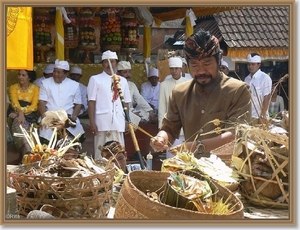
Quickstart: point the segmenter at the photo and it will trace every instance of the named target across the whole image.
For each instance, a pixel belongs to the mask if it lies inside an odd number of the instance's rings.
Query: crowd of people
[[[120,152],[125,154],[121,159],[126,161],[124,133],[128,121],[135,121],[137,126],[141,121],[157,123],[158,134],[150,140],[150,145],[154,151],[165,151],[167,157],[171,157],[181,148],[181,144],[185,141],[185,146],[198,157],[208,154],[212,150],[233,140],[235,135],[233,126],[238,122],[255,124],[263,122],[271,116],[284,110],[283,100],[278,94],[278,88],[272,89],[272,81],[269,75],[261,71],[261,56],[257,53],[252,53],[247,56],[247,65],[249,73],[243,81],[230,77],[228,64],[223,58],[218,39],[208,31],[200,30],[186,38],[183,50],[185,57],[170,57],[168,61],[170,74],[164,77],[162,82],[159,81],[159,70],[153,66],[147,74],[148,81],[141,84],[140,91],[131,79],[131,62],[120,60],[116,52],[108,50],[102,53],[102,72],[89,77],[88,85],[84,85],[80,81],[83,75],[82,69],[76,65],[72,66],[65,60],[56,60],[54,64],[49,64],[45,66],[42,77],[37,79],[35,71],[19,70],[18,75],[18,83],[11,85],[8,90],[7,107],[7,115],[10,120],[11,133],[21,133],[20,125],[28,131],[32,123],[38,125],[48,111],[62,109],[66,111],[69,117],[76,125],[66,127],[67,133],[71,138],[81,134],[79,140],[82,144],[85,139],[85,132],[80,122],[80,117],[89,118],[90,129],[94,138],[94,159],[104,157],[102,150],[107,148],[108,143],[117,143],[122,147]],[[24,138],[18,137],[13,137],[16,148],[23,155],[31,151],[30,147]],[[53,130],[39,127],[39,135],[45,143],[51,138]],[[204,135],[214,129],[215,124],[209,122],[215,119],[222,121],[231,121],[218,126],[226,131]]]

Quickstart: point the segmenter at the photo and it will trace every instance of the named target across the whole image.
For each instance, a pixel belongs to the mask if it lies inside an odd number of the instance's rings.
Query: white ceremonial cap
[[[130,70],[131,69],[131,65],[130,62],[126,61],[120,61],[117,66],[117,70]]]
[[[158,69],[153,67],[151,69],[150,67],[148,78],[152,76],[154,76],[158,77]]]
[[[57,59],[56,58],[55,64],[55,68],[61,69],[69,71],[70,69],[69,63],[66,61],[60,61]]]
[[[44,71],[43,72],[47,74],[53,73],[55,65],[53,64],[49,64],[44,67]]]
[[[228,63],[226,61],[222,60],[221,61],[221,66],[227,66],[225,67],[229,68]]]
[[[187,62],[185,58],[181,57],[183,63],[187,65]]]
[[[71,67],[70,73],[73,74],[78,74],[82,75],[82,69],[80,67],[74,66],[75,67]]]
[[[177,68],[182,68],[182,61],[180,57],[170,57],[169,60],[169,66],[170,68],[174,68],[179,67]]]
[[[105,51],[102,55],[102,61],[106,59],[114,59],[118,60],[118,56],[117,56],[116,52],[113,52],[109,50]]]
[[[247,57],[247,62],[252,63],[261,63],[261,57],[258,55],[256,55],[252,57],[250,53]]]

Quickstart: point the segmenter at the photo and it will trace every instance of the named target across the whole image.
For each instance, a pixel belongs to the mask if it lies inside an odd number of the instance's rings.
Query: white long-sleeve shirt
[[[149,82],[144,82],[141,86],[141,94],[143,97],[147,102],[155,107],[155,109],[158,109],[158,100],[159,96],[160,82],[158,82],[156,86],[152,86],[152,84],[148,81]]]

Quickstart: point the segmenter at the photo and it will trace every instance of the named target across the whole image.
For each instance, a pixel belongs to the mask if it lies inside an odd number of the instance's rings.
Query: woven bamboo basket
[[[223,195],[225,199],[230,197],[232,203],[236,203],[235,209],[232,213],[225,215],[217,215],[199,212],[181,208],[173,207],[151,199],[146,195],[146,191],[151,191],[159,194],[164,191],[165,186],[167,182],[167,179],[171,174],[168,172],[141,170],[137,170],[129,173],[126,178],[120,192],[115,209],[114,219],[119,219],[194,219],[243,219],[244,216],[243,211],[243,203],[231,191],[224,187],[216,184],[219,193]]]
[[[269,132],[268,130],[264,130],[259,127],[253,127],[243,126],[238,130],[241,135],[238,144],[235,149],[234,156],[238,157],[242,163],[241,169],[239,167],[239,172],[245,179],[245,181],[241,182],[240,190],[242,195],[251,203],[257,206],[268,208],[278,208],[285,209],[289,208],[289,148],[288,137],[284,135]]]
[[[7,172],[7,176],[8,184],[17,191],[17,198],[19,214],[26,217],[29,212],[33,210],[39,210],[44,205],[50,205],[65,213],[68,218],[85,219],[94,219],[105,218],[111,206],[112,191],[115,169],[111,167],[103,173],[84,177],[56,177],[34,176],[12,172]]]

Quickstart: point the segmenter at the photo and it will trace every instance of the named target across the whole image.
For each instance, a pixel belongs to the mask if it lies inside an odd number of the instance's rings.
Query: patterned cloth
[[[220,52],[220,48],[218,39],[214,36],[211,36],[210,40],[205,44],[203,45],[197,44],[194,37],[196,35],[188,37],[187,38],[185,41],[184,50],[185,54],[188,59],[199,59],[207,57],[212,56]]]

